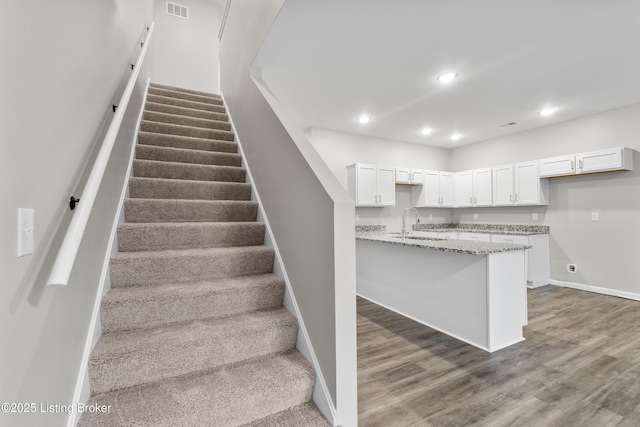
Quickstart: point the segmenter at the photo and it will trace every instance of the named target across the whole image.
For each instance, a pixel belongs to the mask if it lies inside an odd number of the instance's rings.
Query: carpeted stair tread
[[[89,363],[89,374],[93,394],[109,392],[114,390],[157,381],[186,374],[193,371],[201,371],[270,354],[283,352],[295,348],[297,333],[297,321],[285,308],[265,311],[255,311],[217,319],[209,319],[136,331],[129,331],[104,334],[92,352]]]
[[[207,129],[215,129],[230,130],[230,126],[225,115],[220,119],[211,119],[199,118],[175,114],[145,110],[143,113],[143,120],[147,121],[181,125],[185,126],[196,127]]]
[[[150,102],[145,103],[145,112],[157,112],[176,115],[212,120],[227,121],[228,119],[227,114],[189,108]]]
[[[140,177],[175,179],[205,181],[245,182],[246,178],[246,169],[235,166],[204,165],[185,163],[136,159],[133,163],[133,176]]]
[[[202,103],[218,105],[223,105],[223,102],[220,96],[209,94],[205,95],[182,91],[165,88],[150,86],[148,93],[154,95],[167,97],[191,101]]]
[[[140,130],[147,132],[163,133],[175,135],[203,138],[234,141],[234,133],[228,130],[220,128],[231,128],[228,123],[219,122],[219,128],[206,129],[206,128],[197,127],[174,124],[143,120],[140,125]]]
[[[125,222],[142,223],[155,222],[234,222],[255,221],[257,217],[258,205],[255,201],[225,201],[162,199],[137,199],[124,199]]]
[[[219,94],[201,91],[192,89],[177,87],[169,85],[156,83],[150,83],[149,85],[151,88],[162,89],[193,94],[212,97],[220,99],[222,98]]]
[[[182,199],[215,200],[251,200],[251,184],[232,182],[198,181],[192,180],[132,177],[129,182],[130,198]]]
[[[214,140],[210,139],[202,138],[189,137],[177,135],[172,135],[149,132],[139,132],[138,137],[138,144],[156,146],[178,148],[190,149],[206,151],[215,151],[231,153],[237,153],[238,149],[237,143],[233,141]]]
[[[274,253],[273,249],[265,246],[250,246],[246,247],[238,247],[195,249],[131,252],[118,252],[111,257],[110,270],[111,287],[193,282],[270,273],[273,271]]]
[[[177,323],[183,323],[200,319],[217,318],[253,311],[273,309],[282,306],[285,286],[283,279],[272,273],[252,276],[241,276],[236,278],[189,283],[167,284],[118,288],[111,288],[104,297],[101,304],[101,322],[104,333],[149,328]]]
[[[147,101],[157,103],[201,110],[221,113],[225,113],[225,107],[222,105],[207,103],[191,101],[172,97],[149,94],[147,97]]]
[[[331,427],[331,425],[312,401],[305,404],[297,406],[242,426],[243,427]]]
[[[264,244],[264,239],[266,227],[264,223],[252,222],[208,222],[186,223],[122,223],[118,225],[117,233],[118,247],[119,252],[150,251],[177,249],[251,246]]]
[[[226,153],[206,151],[178,148],[147,145],[136,145],[136,158],[143,160],[152,160],[173,162],[199,164],[229,166],[233,166],[240,167],[242,163],[242,159],[241,155],[232,153]]]
[[[128,426],[161,426],[166,427],[185,426],[196,427],[221,426],[228,427],[239,426],[306,403],[311,399],[314,381],[314,371],[298,351],[291,351],[238,364],[228,365],[218,369],[172,378],[156,383],[128,388],[94,396],[89,400],[88,405],[111,405],[111,411],[101,414],[85,412],[79,422],[79,427],[101,426],[105,427]]]

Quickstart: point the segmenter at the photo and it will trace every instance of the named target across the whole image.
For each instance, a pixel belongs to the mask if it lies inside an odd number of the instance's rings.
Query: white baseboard
[[[580,290],[601,294],[629,299],[633,300],[640,301],[640,294],[600,287],[572,282],[562,281],[551,279],[549,284],[556,286],[563,287]]]

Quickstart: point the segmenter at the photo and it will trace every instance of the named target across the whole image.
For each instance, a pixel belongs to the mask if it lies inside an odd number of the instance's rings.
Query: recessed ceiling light
[[[540,111],[539,114],[542,116],[549,116],[555,113],[555,112],[559,109],[555,107],[549,107],[551,108],[546,108]]]
[[[449,83],[456,79],[458,75],[456,72],[447,72],[449,73],[445,73],[438,76],[437,79],[440,83],[445,83],[443,84]]]
[[[427,127],[428,128],[424,128],[421,130],[421,134],[425,136],[430,135],[432,133],[432,129]]]
[[[368,123],[371,121],[371,117],[365,114],[364,114],[360,116],[359,116],[357,120],[359,123],[364,124]]]
[[[462,135],[458,133],[455,133],[451,135],[450,139],[453,141],[457,141],[461,139],[462,137]]]

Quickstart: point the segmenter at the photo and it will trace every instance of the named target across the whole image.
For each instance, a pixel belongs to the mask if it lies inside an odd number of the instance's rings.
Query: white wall
[[[219,69],[218,65],[219,47],[218,35],[220,11],[218,6],[211,1],[203,0],[177,0],[173,2],[189,8],[189,20],[173,16],[166,13],[166,0],[155,0],[156,41],[155,54],[155,70],[154,83],[163,84],[213,93],[219,93],[218,81]]]
[[[636,264],[640,256],[640,159],[640,152],[633,155],[635,168],[633,172],[619,172],[549,179],[549,206],[543,207],[453,209],[453,217],[456,222],[473,222],[473,213],[479,213],[478,222],[537,224],[550,226],[551,274],[552,279],[640,294],[640,276]],[[453,171],[463,170],[621,146],[640,150],[640,103],[630,106],[508,136],[457,148],[451,151],[450,163]],[[566,263],[575,263],[578,268],[577,274],[568,273]],[[600,212],[600,221],[590,221],[593,210]],[[533,212],[539,213],[539,221],[532,221]]]
[[[364,163],[402,167],[449,171],[449,153],[447,149],[418,144],[390,140],[323,129],[313,128],[307,133],[311,143],[338,179],[345,189],[347,188],[347,165],[355,163]],[[381,208],[356,208],[356,213],[359,218],[356,222],[357,225],[385,225],[388,231],[401,231],[401,216],[404,209],[409,206],[413,206],[411,187],[405,186],[396,186],[396,206]],[[422,222],[436,223],[451,222],[451,209],[419,208]],[[414,216],[412,212],[409,224],[415,222]]]
[[[129,74],[131,61],[139,39],[153,16],[153,2],[145,0],[61,0],[54,2],[30,0],[11,0],[3,3],[3,12],[0,16],[0,125],[0,268],[2,275],[0,298],[0,402],[71,403],[95,294],[95,278],[80,278],[67,288],[45,288],[38,267],[56,254],[46,254],[47,247],[69,215],[68,198],[72,194],[104,122],[112,115],[111,104],[123,77]],[[35,254],[20,258],[16,257],[17,211],[19,207],[35,208]],[[7,416],[0,414],[0,425],[22,426],[63,425],[66,413]],[[84,251],[87,257],[99,256],[98,252]],[[105,242],[89,242],[99,246]]]

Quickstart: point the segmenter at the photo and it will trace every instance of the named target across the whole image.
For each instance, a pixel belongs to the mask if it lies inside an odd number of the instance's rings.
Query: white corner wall
[[[640,256],[640,245],[637,238],[640,234],[640,125],[640,103],[626,107],[557,124],[453,149],[450,160],[453,171],[457,171],[622,146],[633,148],[634,171],[549,179],[549,206],[459,209],[452,210],[454,222],[514,223],[548,225],[550,229],[551,278],[557,281],[574,283],[629,293],[640,297],[640,277],[636,264]],[[578,266],[578,273],[569,273],[566,266],[569,262]],[[600,212],[600,220],[595,222],[590,219],[593,211]],[[532,213],[538,213],[539,221],[532,220]],[[478,221],[473,220],[473,213],[479,214]]]
[[[167,14],[166,9],[166,0],[155,0],[154,19],[156,23],[155,34],[156,41],[155,48],[154,83],[162,84],[213,93],[219,93],[219,46],[218,33],[220,17],[222,12],[216,4],[207,0],[172,0],[172,2],[189,8],[189,18],[185,19]]]
[[[403,167],[449,171],[449,150],[442,148],[424,145],[390,140],[317,128],[313,128],[308,131],[308,138],[313,146],[345,189],[347,188],[347,165],[358,163],[364,163],[399,167]],[[385,225],[388,231],[401,231],[401,215],[406,207],[413,206],[416,201],[412,199],[411,187],[405,186],[396,186],[396,206],[380,208],[356,208],[357,219],[355,225]],[[451,209],[427,208],[419,208],[422,222],[437,223],[446,223],[451,221]],[[410,223],[416,221],[412,213]]]
[[[54,2],[23,0],[4,2],[0,22],[0,125],[0,199],[0,270],[2,274],[0,299],[0,402],[32,402],[38,404],[71,404],[94,301],[97,284],[94,277],[76,275],[74,283],[65,288],[45,288],[38,266],[49,263],[56,253],[44,252],[68,214],[68,202],[104,124],[110,116],[113,99],[130,67],[138,40],[153,17],[153,0],[89,0],[85,1],[61,0]],[[16,258],[17,212],[18,207],[35,208],[35,251],[33,255]],[[38,413],[32,414],[0,414],[0,426],[58,426],[66,423],[67,413]],[[83,250],[84,262],[101,257],[96,248],[105,242],[90,242]]]

